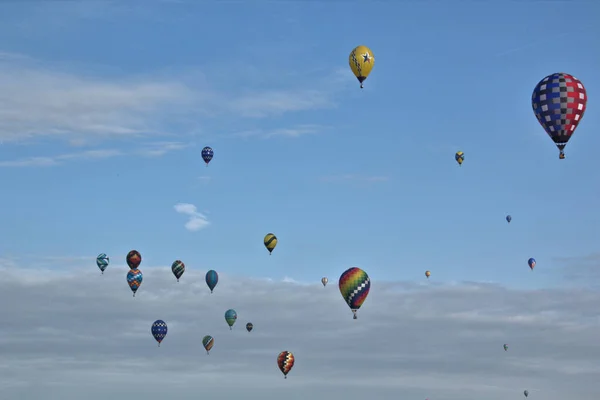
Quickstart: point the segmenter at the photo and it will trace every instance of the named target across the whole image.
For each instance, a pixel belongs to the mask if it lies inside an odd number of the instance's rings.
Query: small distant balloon
[[[464,160],[464,153],[461,151],[457,151],[455,155],[455,159],[459,165],[460,166],[461,166]]]
[[[152,324],[151,328],[151,332],[153,336],[158,343],[159,348],[162,341],[163,341],[167,334],[168,328],[167,329],[167,324],[162,320],[157,320]]]
[[[178,283],[180,281],[179,280],[185,271],[185,265],[182,261],[178,260],[177,260],[172,263],[172,267],[171,268],[173,273],[177,280]]]
[[[326,286],[328,282],[328,278],[327,277],[323,277],[321,280],[322,283],[324,287]]]
[[[101,274],[103,274],[103,273],[109,264],[109,257],[104,253],[102,253],[98,255],[96,259],[96,263],[99,269],[101,270]]]
[[[212,336],[208,335],[207,335],[203,337],[202,342],[203,345],[208,355],[214,344],[214,340]]]
[[[212,294],[214,289],[217,286],[218,282],[218,274],[215,270],[210,270],[206,273],[205,277],[205,281],[211,292]]]
[[[279,368],[284,375],[287,380],[287,375],[293,367],[295,363],[295,357],[291,352],[287,351],[282,351],[277,358],[277,364]]]
[[[253,324],[250,322],[249,321],[246,325],[246,328],[248,332],[251,332],[253,329]]]
[[[353,314],[353,319],[357,319],[357,312],[365,301],[370,291],[370,279],[366,272],[361,269],[356,267],[352,267],[347,270],[340,276],[339,283],[339,289],[342,296],[350,308]]]
[[[531,270],[533,270],[536,265],[536,260],[534,258],[530,258],[528,261],[528,264]]]
[[[141,255],[137,250],[132,250],[127,254],[126,259],[127,263],[131,270],[136,269],[137,269],[141,263],[142,260]]]
[[[505,351],[509,350],[508,349],[508,344],[504,344],[504,346],[503,346]]]
[[[270,255],[275,248],[278,242],[278,240],[276,236],[272,233],[268,233],[265,237],[264,240],[264,244],[267,249],[269,252]]]
[[[133,297],[135,297],[135,295],[141,284],[143,279],[143,275],[141,271],[138,269],[130,269],[127,274],[127,282],[130,288],[133,293]]]
[[[213,159],[214,153],[212,148],[207,146],[203,148],[201,154],[202,158],[206,164],[207,168],[211,160]]]
[[[225,319],[230,328],[231,331],[232,329],[232,327],[235,323],[237,319],[237,314],[235,310],[231,309],[230,309],[225,312]]]
[[[430,271],[426,271],[425,274],[425,275],[428,279],[431,275],[431,272]]]
[[[511,215],[507,215],[506,217],[506,221],[509,223],[510,223],[512,219]]]
[[[524,393],[525,397],[528,397],[528,393],[529,394],[527,389],[526,391],[525,389]]]

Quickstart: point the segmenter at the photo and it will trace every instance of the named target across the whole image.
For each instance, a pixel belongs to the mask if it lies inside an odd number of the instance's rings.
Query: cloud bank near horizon
[[[204,281],[204,272],[189,267],[178,284],[168,267],[142,268],[145,280],[134,299],[125,281],[127,266],[110,265],[103,276],[97,269],[87,271],[29,267],[25,272],[5,260],[1,264],[0,300],[5,306],[0,338],[3,373],[0,380],[6,398],[33,399],[45,398],[80,399],[83,392],[88,400],[137,395],[150,400],[166,398],[195,399],[201,394],[213,399],[230,399],[237,395],[261,399],[279,399],[284,389],[290,398],[327,399],[331,398],[362,399],[368,396],[380,399],[407,398],[497,400],[522,396],[526,388],[533,399],[591,398],[600,391],[600,385],[594,377],[600,372],[597,362],[600,352],[595,340],[600,323],[598,308],[600,294],[596,291],[579,289],[522,291],[489,284],[466,283],[453,285],[373,282],[372,289],[356,321],[341,297],[336,284],[301,284],[287,278],[286,282],[230,276],[223,272],[212,296]],[[275,358],[281,350],[293,351],[297,363],[286,380],[275,365]],[[157,318],[166,321],[170,330],[160,349],[150,334],[150,326]],[[228,308],[236,309],[239,319],[231,332],[223,317]],[[215,338],[215,347],[207,356],[200,341],[207,333]],[[246,321],[255,324],[250,334],[244,328]],[[509,343],[509,351],[504,353],[503,344]]]

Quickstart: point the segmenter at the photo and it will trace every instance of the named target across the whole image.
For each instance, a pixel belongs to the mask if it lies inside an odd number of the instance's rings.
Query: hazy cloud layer
[[[145,280],[134,299],[125,281],[126,265],[111,264],[103,275],[95,268],[93,255],[75,270],[39,269],[27,262],[28,269],[7,260],[1,262],[0,300],[3,312],[0,338],[2,398],[26,400],[48,399],[77,400],[99,400],[136,397],[148,400],[209,398],[214,399],[361,399],[499,400],[523,398],[523,390],[528,389],[532,400],[595,399],[600,391],[598,380],[600,348],[597,344],[600,295],[596,291],[576,290],[517,291],[484,284],[439,285],[434,282],[385,284],[374,279],[370,295],[355,321],[342,300],[333,276],[325,289],[317,279],[311,284],[296,283],[291,277],[282,282],[229,276],[220,270],[220,281],[212,296],[204,282],[204,271],[191,264],[178,284],[167,267],[141,266]],[[281,350],[293,351],[297,363],[285,381],[274,360]],[[170,329],[160,349],[150,334],[150,326],[155,319],[165,319]],[[227,308],[237,309],[239,319],[231,332],[225,322],[224,313]],[[205,354],[200,340],[207,333],[216,339],[210,355]],[[250,320],[255,328],[250,334],[243,327]],[[501,348],[504,342],[510,345],[508,353]]]

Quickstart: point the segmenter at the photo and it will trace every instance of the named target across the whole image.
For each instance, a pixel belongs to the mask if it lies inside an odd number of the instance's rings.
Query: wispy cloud
[[[206,118],[232,118],[232,114],[238,118],[261,118],[291,112],[333,107],[332,92],[300,89],[292,87],[277,90],[249,91],[242,87],[226,91],[219,89],[219,82],[211,81],[212,89],[202,85],[197,71],[158,77],[146,77],[96,78],[49,68],[46,63],[32,61],[26,56],[0,52],[0,140],[24,142],[36,137],[51,137],[78,144],[94,141],[145,136],[170,136],[168,127],[177,124],[183,127],[180,131],[194,131],[207,122]],[[281,130],[269,134],[294,136],[307,131],[310,127],[299,127],[295,133],[291,130]]]
[[[245,96],[238,99],[234,99],[230,104],[231,108],[243,116],[256,118],[282,114],[291,111],[300,111],[334,107],[334,102],[322,92],[314,90],[295,90],[293,91],[271,91],[263,93],[259,93],[253,96]]]
[[[48,167],[60,165],[67,161],[78,160],[97,160],[133,154],[148,157],[158,157],[172,151],[180,150],[189,146],[188,144],[173,142],[161,142],[157,143],[149,143],[143,146],[139,149],[132,152],[126,152],[116,149],[103,149],[89,150],[52,156],[29,157],[15,160],[4,161],[0,161],[0,167]]]
[[[195,205],[188,203],[179,203],[174,206],[175,212],[182,214],[187,215],[189,218],[185,225],[185,228],[190,231],[197,231],[206,228],[210,223],[205,215],[197,211],[197,207]]]
[[[345,174],[343,175],[337,175],[321,177],[320,180],[324,182],[342,182],[346,181],[363,182],[384,182],[390,179],[386,176],[374,176],[351,174]]]
[[[319,125],[305,124],[306,125],[301,125],[291,128],[282,128],[270,130],[259,130],[261,129],[237,132],[232,135],[234,137],[248,138],[252,137],[256,137],[264,139],[279,137],[295,138],[306,135],[317,134],[328,128]]]

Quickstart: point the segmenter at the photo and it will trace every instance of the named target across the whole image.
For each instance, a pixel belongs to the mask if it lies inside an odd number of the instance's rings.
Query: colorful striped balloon
[[[207,335],[203,337],[202,342],[203,345],[208,355],[214,344],[214,339],[212,336],[208,335]]]
[[[352,267],[345,271],[339,278],[339,289],[344,299],[348,304],[354,315],[353,319],[357,319],[357,311],[362,305],[366,299],[370,290],[370,279],[365,271],[356,267]]]
[[[277,364],[280,370],[284,375],[287,380],[287,375],[293,367],[295,363],[295,357],[291,352],[287,351],[281,351],[277,358]]]
[[[181,277],[185,271],[185,265],[182,261],[178,260],[177,260],[172,263],[172,272],[176,278],[178,283]]]

